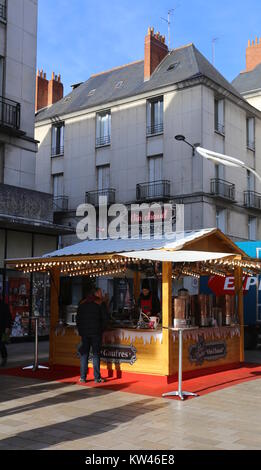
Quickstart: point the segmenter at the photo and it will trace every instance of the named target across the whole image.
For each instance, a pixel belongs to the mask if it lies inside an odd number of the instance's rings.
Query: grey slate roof
[[[261,88],[261,64],[260,64],[255,67],[255,69],[249,72],[243,72],[238,75],[232,82],[232,84],[240,93],[244,93],[256,90],[260,90]]]
[[[186,46],[172,50],[165,58],[154,72],[149,80],[144,83],[144,60],[110,70],[106,72],[92,76],[69,94],[61,100],[52,106],[39,111],[36,117],[37,122],[56,116],[61,117],[69,113],[90,108],[94,106],[102,105],[119,99],[126,98],[146,92],[157,90],[161,87],[175,84],[196,77],[204,76],[210,79],[242,100],[242,96],[236,90],[209,62],[198,50],[192,43]],[[124,83],[118,88],[114,86],[120,82]],[[169,66],[175,64],[174,69],[168,70]],[[92,90],[96,90],[93,94],[89,95]]]

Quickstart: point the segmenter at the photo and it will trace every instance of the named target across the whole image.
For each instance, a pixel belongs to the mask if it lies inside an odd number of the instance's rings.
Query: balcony
[[[244,206],[248,208],[261,210],[261,194],[257,193],[253,191],[245,191],[244,194]]]
[[[68,211],[68,197],[66,196],[58,196],[53,198],[53,208],[55,213],[60,212],[64,212]]]
[[[166,199],[170,197],[170,181],[166,180],[159,180],[154,182],[137,184],[136,189],[136,197],[137,201],[155,200],[159,200]]]
[[[59,156],[63,156],[64,154],[64,147],[62,146],[57,146],[59,147],[52,148],[51,151],[51,156],[54,157]]]
[[[18,130],[20,127],[20,104],[12,100],[0,96],[0,126],[7,127],[11,129]]]
[[[115,196],[116,190],[111,188],[106,189],[86,192],[85,201],[87,204],[91,204],[95,206],[99,206],[99,198],[102,197],[107,197],[107,205],[111,205],[115,203]]]
[[[110,145],[111,143],[111,136],[109,135],[105,136],[104,136],[97,138],[96,139],[96,148]]]
[[[163,122],[159,124],[154,124],[150,126],[147,126],[147,136],[151,136],[159,134],[162,134],[164,129]]]
[[[221,179],[212,179],[211,182],[211,186],[210,193],[214,196],[231,201],[235,201],[235,185],[231,183]]]
[[[5,4],[0,3],[0,19],[6,21],[6,8]]]

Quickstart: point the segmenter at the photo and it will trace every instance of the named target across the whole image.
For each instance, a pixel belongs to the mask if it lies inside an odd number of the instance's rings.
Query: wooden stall
[[[185,372],[203,370],[209,368],[238,364],[244,360],[243,277],[260,271],[260,264],[252,260],[218,229],[209,229],[185,233],[183,239],[144,240],[102,240],[86,241],[44,256],[38,259],[14,260],[6,260],[7,264],[25,272],[49,272],[51,287],[50,348],[49,357],[50,364],[79,365],[78,348],[80,341],[76,326],[67,324],[61,320],[59,300],[60,296],[60,277],[104,276],[111,278],[115,276],[133,276],[133,295],[135,300],[139,296],[143,262],[155,263],[161,261],[160,277],[162,284],[161,294],[162,322],[155,328],[137,328],[137,324],[132,327],[110,327],[104,332],[101,359],[101,368],[109,371],[116,370],[167,377],[177,374],[178,368],[178,335],[173,323],[175,316],[173,309],[173,294],[172,289],[173,279],[188,276],[215,275],[224,277],[228,274],[235,274],[235,293],[233,300],[235,307],[235,314],[230,324],[195,324],[190,323],[184,330],[183,345],[183,368]]]

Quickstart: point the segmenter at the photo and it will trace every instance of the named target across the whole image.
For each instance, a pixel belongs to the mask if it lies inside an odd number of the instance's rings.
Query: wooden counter
[[[163,375],[163,336],[162,329],[152,330],[145,330],[122,328],[118,328],[104,332],[101,362],[101,369],[119,370],[144,374]],[[212,367],[238,363],[240,359],[240,329],[237,325],[229,327],[221,327],[188,329],[183,332],[183,371],[192,371]],[[79,359],[77,355],[77,348],[81,340],[75,326],[58,326],[53,337],[54,364],[73,365],[79,365]],[[170,358],[171,367],[170,376],[178,373],[178,332],[169,330]]]

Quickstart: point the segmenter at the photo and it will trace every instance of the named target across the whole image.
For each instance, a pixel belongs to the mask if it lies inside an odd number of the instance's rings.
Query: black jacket
[[[105,309],[101,306],[94,302],[94,300],[90,298],[83,302],[79,305],[76,318],[76,322],[80,337],[101,335],[105,328],[107,322]]]
[[[12,323],[12,318],[9,307],[8,305],[2,302],[0,304],[0,333],[1,337],[2,335],[8,327],[10,330]]]

